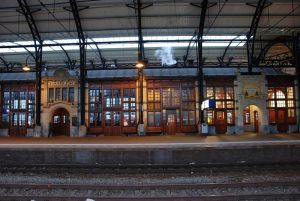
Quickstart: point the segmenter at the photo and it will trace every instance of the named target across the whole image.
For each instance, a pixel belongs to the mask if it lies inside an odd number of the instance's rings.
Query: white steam
[[[176,64],[176,60],[173,59],[173,52],[171,47],[163,47],[160,49],[155,51],[155,57],[157,57],[157,59],[161,59],[161,62],[162,66],[166,65],[168,66]]]

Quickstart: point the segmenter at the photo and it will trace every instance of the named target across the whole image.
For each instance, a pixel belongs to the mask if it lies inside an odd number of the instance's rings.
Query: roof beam
[[[38,10],[31,10],[26,0],[18,0],[19,5],[21,10],[20,11],[24,16],[30,29],[31,33],[34,43],[35,52],[36,74],[36,125],[40,127],[40,123],[41,103],[41,86],[42,58],[42,47],[43,42],[40,36],[39,32],[32,14]]]
[[[247,49],[248,67],[248,72],[251,73],[252,73],[253,62],[254,50],[254,46],[256,34],[257,29],[260,19],[261,16],[266,4],[266,0],[259,0],[256,6],[256,10],[253,17],[250,29],[246,36],[247,36]]]
[[[86,75],[85,77],[86,61],[86,53],[85,46],[86,41],[83,30],[81,25],[81,21],[79,13],[80,10],[78,6],[77,5],[76,0],[69,0],[70,5],[73,15],[77,31],[79,41],[80,53],[80,112],[81,114],[80,119],[80,123],[81,125],[85,125],[85,92],[84,94]]]

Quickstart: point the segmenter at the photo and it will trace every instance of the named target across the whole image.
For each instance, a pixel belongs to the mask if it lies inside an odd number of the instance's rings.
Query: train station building
[[[299,4],[292,1],[259,1],[254,4],[242,1],[227,1],[216,3],[205,0],[201,3],[162,1],[115,1],[73,1],[56,3],[52,1],[32,1],[21,0],[14,2],[5,1],[0,17],[7,22],[0,28],[0,93],[1,99],[0,136],[42,137],[63,135],[73,137],[82,137],[92,135],[100,135],[111,136],[130,135],[223,134],[240,134],[251,132],[266,134],[271,133],[294,133],[299,132],[300,115],[299,94],[300,37]]]

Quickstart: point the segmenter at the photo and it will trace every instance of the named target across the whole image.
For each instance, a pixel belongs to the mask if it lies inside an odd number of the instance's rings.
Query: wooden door
[[[285,109],[280,109],[279,111],[278,109],[277,116],[277,126],[278,132],[287,132],[288,128],[287,122],[286,119],[286,113]]]
[[[166,125],[166,130],[168,135],[175,135],[177,130],[177,125],[176,118],[177,120],[176,114],[176,110],[167,110],[166,113],[167,116],[166,117],[167,122]]]
[[[216,121],[215,126],[217,135],[218,134],[224,134],[227,132],[226,117],[225,119],[226,114],[225,116],[225,111],[216,111]]]
[[[27,131],[26,126],[26,112],[14,111],[12,111],[11,120],[9,130],[9,135],[12,136],[17,136],[19,137],[26,136]]]
[[[54,111],[54,112],[52,120],[53,128],[52,126],[53,132],[53,136],[56,135],[56,136],[63,135],[69,136],[70,134],[70,120],[69,113],[66,109],[62,108],[59,108]]]
[[[254,132],[257,133],[259,132],[259,126],[258,115],[258,111],[254,111]]]
[[[121,111],[106,111],[105,114],[105,121],[104,134],[110,136],[118,136],[122,134],[121,115]]]

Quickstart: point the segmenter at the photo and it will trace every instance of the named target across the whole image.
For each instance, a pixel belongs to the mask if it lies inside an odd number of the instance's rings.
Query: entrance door
[[[12,136],[26,136],[27,130],[25,126],[26,124],[26,114],[25,112],[13,111],[12,113],[10,126],[9,129],[9,135]]]
[[[168,135],[175,135],[177,130],[177,126],[176,119],[177,119],[176,114],[176,110],[166,110],[166,131]]]
[[[278,109],[277,118],[277,122],[278,122],[277,126],[278,132],[287,132],[288,128],[286,120],[286,111],[283,109],[279,110]]]
[[[257,133],[259,132],[259,127],[258,116],[258,112],[256,111],[254,111],[254,132]]]
[[[121,119],[121,111],[106,111],[105,114],[105,124],[104,131],[105,135],[112,136],[118,136],[122,134]]]
[[[54,111],[54,112],[52,120],[53,124],[53,135],[57,135],[56,136],[60,135],[64,135],[69,136],[70,134],[70,124],[69,113],[66,109],[62,108],[59,108]]]
[[[225,112],[223,111],[217,111],[216,114],[216,121],[215,126],[217,135],[218,134],[225,134],[227,131],[227,127],[226,123]]]

